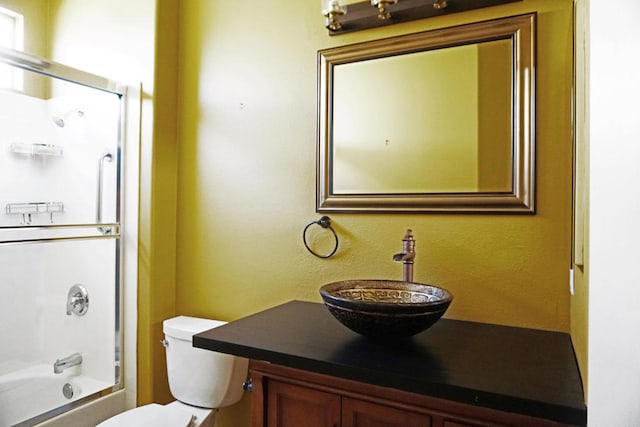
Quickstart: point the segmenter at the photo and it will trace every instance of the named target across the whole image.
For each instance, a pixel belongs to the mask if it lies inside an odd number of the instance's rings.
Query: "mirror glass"
[[[334,67],[334,80],[332,152],[334,192],[338,194],[363,193],[449,193],[494,191],[505,192],[511,190],[511,40],[498,40],[344,64]],[[380,82],[380,76],[390,77]]]
[[[533,14],[335,48],[319,52],[319,96],[318,211],[502,211],[533,212],[534,133],[533,118]]]

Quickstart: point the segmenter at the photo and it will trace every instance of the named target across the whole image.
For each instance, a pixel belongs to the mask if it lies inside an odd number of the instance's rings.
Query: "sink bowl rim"
[[[329,304],[348,309],[357,310],[361,312],[405,314],[416,314],[441,311],[446,309],[453,299],[453,295],[446,289],[438,286],[416,282],[406,282],[399,280],[373,279],[352,279],[333,282],[321,286],[320,293],[325,304]],[[407,290],[429,293],[436,291],[443,293],[443,297],[435,301],[423,302],[397,302],[357,300],[336,295],[331,292],[350,289],[377,289]]]

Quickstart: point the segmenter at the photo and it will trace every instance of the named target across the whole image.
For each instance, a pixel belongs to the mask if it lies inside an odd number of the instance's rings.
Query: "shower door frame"
[[[116,178],[115,223],[102,223],[96,218],[96,223],[84,223],[80,224],[0,226],[0,230],[52,229],[78,229],[78,233],[72,236],[21,238],[14,238],[0,241],[0,245],[33,244],[59,241],[80,240],[115,239],[115,303],[114,384],[110,387],[33,417],[19,424],[32,425],[45,421],[125,388],[123,367],[124,355],[123,313],[124,307],[123,295],[125,275],[123,269],[125,259],[124,248],[125,226],[122,220],[125,199],[122,189],[124,163],[123,152],[126,128],[128,86],[116,81],[19,51],[0,47],[0,61],[26,71],[31,72],[113,94],[118,96],[119,112],[115,159],[116,167]],[[97,230],[95,234],[81,232],[86,229]]]

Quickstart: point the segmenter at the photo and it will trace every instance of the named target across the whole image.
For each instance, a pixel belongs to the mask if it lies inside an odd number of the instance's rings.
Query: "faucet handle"
[[[75,314],[79,316],[83,316],[87,312],[89,304],[89,298],[88,293],[85,287],[79,284],[74,284],[71,288],[68,293],[67,297],[66,314],[68,315]]]
[[[415,251],[415,240],[413,236],[412,231],[411,229],[407,229],[407,231],[404,237],[403,238],[403,247],[402,249],[404,253],[414,253]]]
[[[407,241],[414,240],[413,234],[412,233],[412,229],[407,229],[407,230],[403,238],[403,241]]]
[[[407,229],[402,244],[402,252],[394,255],[392,260],[395,262],[403,262],[403,282],[413,282],[413,266],[416,253],[415,252],[415,239],[413,238],[412,229]]]

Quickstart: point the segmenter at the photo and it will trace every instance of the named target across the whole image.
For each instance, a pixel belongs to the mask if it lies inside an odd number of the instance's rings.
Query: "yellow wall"
[[[406,228],[412,228],[417,241],[415,280],[442,285],[456,295],[447,317],[569,332],[570,324],[568,273],[571,263],[572,153],[571,142],[572,0],[525,0],[507,5],[333,37],[327,36],[317,2],[292,0],[219,2],[183,0],[180,13],[179,100],[176,299],[177,313],[232,320],[292,299],[319,301],[318,288],[326,282],[349,278],[400,278],[401,266],[391,261],[391,255],[401,249],[401,238]],[[533,216],[503,215],[381,215],[331,214],[340,241],[338,254],[327,260],[316,259],[304,249],[301,234],[306,223],[319,217],[315,210],[316,95],[316,51],[322,48],[522,13],[538,11],[537,124],[537,214]],[[221,425],[246,425],[246,404],[221,412]]]
[[[512,137],[511,93],[512,71],[512,64],[504,58],[510,58],[511,43],[503,40],[490,43],[483,43],[478,45],[479,52],[478,57],[479,82],[478,105],[478,187],[480,191],[489,192],[495,191],[499,192],[512,187],[511,170],[513,163],[511,150],[505,148],[505,141],[511,141]],[[497,165],[506,165],[501,168]]]
[[[478,191],[478,46],[469,45],[351,63],[335,67],[333,75],[333,116],[332,121],[333,145],[332,186],[335,194],[458,192]]]

